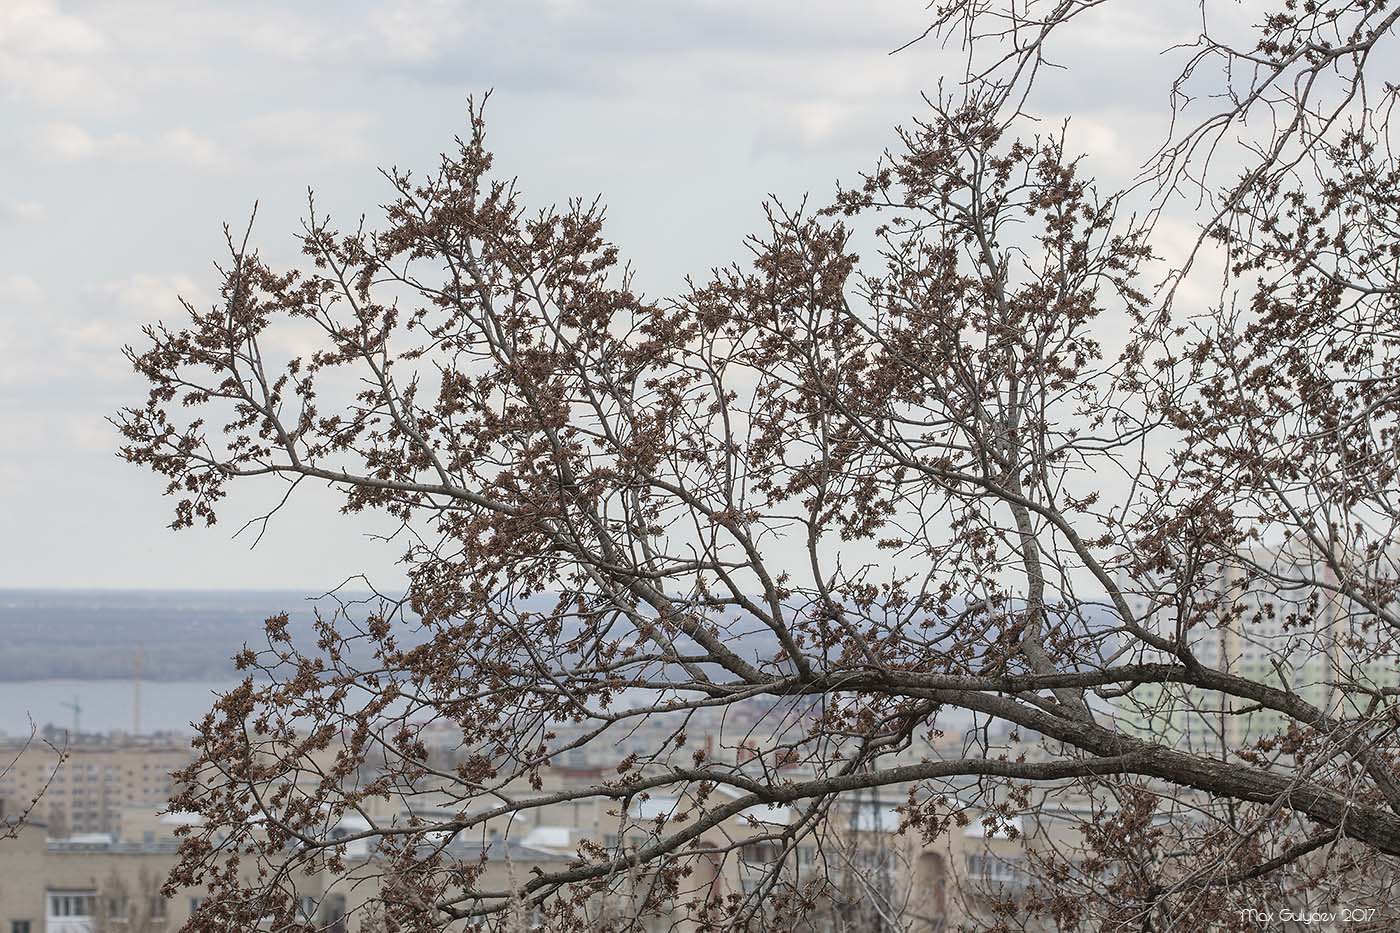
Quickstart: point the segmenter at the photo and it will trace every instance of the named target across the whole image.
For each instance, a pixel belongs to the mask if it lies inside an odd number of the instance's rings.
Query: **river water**
[[[30,716],[39,728],[48,723],[71,730],[74,724],[73,704],[80,706],[80,727],[83,732],[132,731],[136,692],[131,680],[54,680],[0,682],[0,731],[11,737],[28,735]],[[164,730],[191,732],[190,722],[201,718],[212,705],[215,692],[227,689],[233,683],[142,681],[139,689],[140,703],[139,726],[143,733]]]

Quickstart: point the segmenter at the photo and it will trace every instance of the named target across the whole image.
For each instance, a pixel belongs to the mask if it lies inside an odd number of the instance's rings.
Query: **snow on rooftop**
[[[113,835],[106,833],[85,833],[81,834],[76,834],[66,837],[61,841],[76,845],[111,845],[114,840]]]
[[[674,815],[679,811],[680,797],[669,795],[653,795],[645,799],[635,798],[629,811],[629,817],[636,820],[652,820],[659,816],[669,817]]]
[[[741,821],[751,821],[758,824],[777,825],[783,826],[790,825],[796,817],[796,810],[790,805],[785,804],[777,806],[762,804],[744,809],[739,815]]]
[[[522,841],[522,845],[528,847],[549,850],[569,850],[573,848],[577,835],[577,830],[566,826],[543,825],[532,828]]]
[[[895,807],[889,806],[883,806],[878,808],[856,807],[853,814],[853,827],[856,831],[869,832],[894,833],[900,828],[901,816]]]

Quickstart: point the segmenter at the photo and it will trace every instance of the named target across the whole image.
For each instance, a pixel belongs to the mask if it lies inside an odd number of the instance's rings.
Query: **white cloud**
[[[72,446],[81,450],[109,452],[118,448],[122,442],[119,433],[105,418],[96,415],[80,416],[69,415],[62,419],[63,428]]]
[[[100,319],[90,319],[82,323],[61,328],[61,335],[68,343],[71,349],[80,352],[88,350],[114,350],[122,346],[130,335],[129,329],[123,325]]]
[[[139,335],[141,325],[159,320],[176,320],[184,315],[179,299],[183,296],[198,305],[203,299],[199,286],[188,276],[178,274],[165,276],[137,272],[123,279],[109,282],[99,288],[100,295],[109,300],[93,303],[97,311],[63,328],[62,334],[76,350],[90,349],[112,351]]]
[[[68,162],[86,161],[101,158],[128,158],[145,157],[161,159],[206,169],[226,168],[230,162],[215,141],[187,127],[178,127],[163,131],[152,142],[128,133],[95,134],[76,124],[67,122],[52,122],[40,127],[33,142],[40,153]]]
[[[98,136],[75,124],[66,122],[52,122],[40,127],[34,142],[40,153],[66,161],[83,161],[103,156],[126,156],[134,154],[142,147],[139,142],[132,134],[118,133]]]
[[[12,302],[27,304],[35,303],[42,297],[43,291],[37,282],[29,276],[18,273],[0,274],[0,302],[8,303]]]
[[[381,49],[392,58],[411,62],[436,57],[447,44],[449,33],[456,34],[459,29],[453,17],[438,4],[394,4],[378,9],[369,16],[369,24]],[[444,12],[449,14],[445,19]]]
[[[837,102],[829,100],[819,100],[797,104],[790,109],[788,116],[801,141],[809,145],[819,144],[830,139],[847,118],[849,108]]]
[[[66,123],[50,123],[41,128],[35,141],[41,151],[67,161],[74,161],[89,158],[96,154],[97,142],[87,131],[75,125]]]
[[[0,218],[20,222],[39,222],[45,219],[47,211],[43,203],[33,199],[0,199]]]
[[[276,21],[263,18],[251,23],[246,15],[237,13],[228,19],[224,26],[227,31],[238,38],[251,49],[291,60],[300,59],[311,53],[319,38],[306,23],[286,17],[283,11],[276,11]]]
[[[1066,155],[1071,158],[1083,156],[1084,160],[1081,176],[1090,176],[1106,186],[1128,186],[1150,156],[1164,129],[1153,118],[1132,114],[1107,111],[1099,114],[1046,115],[1040,122],[1041,131],[1050,135],[1058,135],[1067,117],[1068,123],[1064,130]]]
[[[13,94],[47,103],[71,103],[106,96],[107,85],[96,58],[106,45],[103,35],[84,19],[62,12],[54,0],[5,0],[0,6],[0,86]]]
[[[198,306],[203,300],[203,292],[193,279],[183,274],[163,275],[136,273],[124,279],[108,283],[101,289],[105,294],[114,298],[124,307],[134,312],[144,320],[167,319],[183,314],[180,303],[182,296]]]
[[[52,0],[8,0],[0,9],[0,48],[13,55],[20,47],[34,54],[81,54],[96,51],[103,46],[102,37],[86,22],[76,17],[62,13]]]
[[[311,110],[289,110],[261,114],[244,122],[245,137],[254,149],[270,154],[321,160],[360,160],[369,151],[365,135],[371,123],[367,114],[355,112]]]
[[[162,152],[177,161],[205,168],[225,168],[228,164],[228,160],[218,145],[211,139],[185,127],[179,127],[164,132],[160,138],[160,148]]]
[[[1067,30],[1065,44],[1080,56],[1111,50],[1116,54],[1125,53],[1153,57],[1169,46],[1194,41],[1200,29],[1199,10],[1158,4],[1105,4],[1077,19],[1073,29]],[[1228,11],[1234,4],[1220,4],[1221,11]],[[1218,20],[1218,11],[1212,9],[1212,20]],[[1245,22],[1252,21],[1254,15],[1246,13]],[[1236,7],[1242,10],[1247,4]]]
[[[114,384],[130,377],[130,368],[120,352],[126,344],[140,344],[142,326],[160,320],[178,324],[184,314],[179,300],[182,296],[197,304],[205,300],[200,288],[190,277],[179,274],[163,275],[137,273],[87,290],[96,297],[83,302],[83,313],[52,323],[53,340],[60,346],[68,369],[81,371],[90,384]]]

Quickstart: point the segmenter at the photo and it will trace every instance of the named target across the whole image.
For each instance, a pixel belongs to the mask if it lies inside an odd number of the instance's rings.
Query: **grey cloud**
[[[752,3],[730,0],[699,4],[660,4],[643,0],[616,0],[594,3],[529,0],[511,3],[501,1],[445,8],[438,4],[397,4],[373,18],[374,31],[359,40],[379,49],[383,67],[418,81],[452,85],[494,83],[520,90],[566,94],[625,93],[654,80],[656,69],[678,71],[718,61],[727,65],[712,76],[725,83],[753,69],[810,75],[821,70],[831,56],[859,54],[867,63],[917,34],[925,16],[919,4],[888,0],[858,5],[825,0]],[[417,37],[396,49],[394,37]]]

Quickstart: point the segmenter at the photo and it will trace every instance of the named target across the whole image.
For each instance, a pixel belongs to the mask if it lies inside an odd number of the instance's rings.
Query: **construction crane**
[[[73,736],[75,737],[80,734],[80,728],[82,708],[76,695],[72,703],[61,703],[60,706],[71,711],[73,716]]]
[[[139,735],[141,730],[141,683],[144,654],[144,644],[138,643],[133,665],[133,715],[132,736]]]

